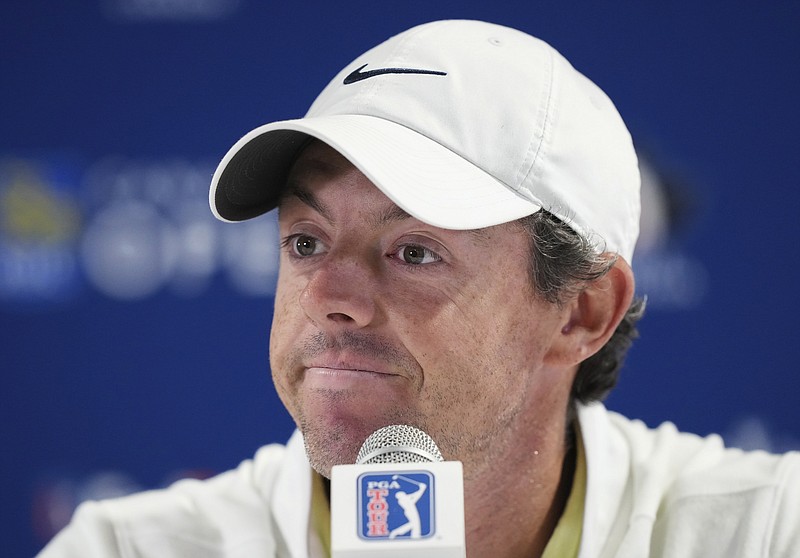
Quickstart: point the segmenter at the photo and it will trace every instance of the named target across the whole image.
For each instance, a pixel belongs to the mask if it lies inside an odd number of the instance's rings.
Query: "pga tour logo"
[[[359,515],[358,534],[363,539],[371,540],[392,539],[419,539],[432,536],[435,530],[434,519],[434,501],[435,495],[433,474],[426,471],[367,473],[358,477],[359,495]]]

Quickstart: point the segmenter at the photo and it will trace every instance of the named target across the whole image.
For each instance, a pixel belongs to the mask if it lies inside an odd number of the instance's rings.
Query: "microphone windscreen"
[[[438,447],[432,438],[425,432],[415,427],[407,425],[390,425],[377,430],[366,439],[359,452],[355,464],[364,465],[370,465],[382,463],[418,463],[441,462],[443,458]]]

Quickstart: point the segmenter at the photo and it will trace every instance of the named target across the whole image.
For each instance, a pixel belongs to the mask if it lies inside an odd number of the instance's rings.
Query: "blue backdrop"
[[[66,520],[78,501],[164,485],[181,476],[205,476],[234,466],[263,443],[285,440],[293,426],[275,396],[269,377],[267,347],[275,272],[275,231],[271,217],[235,227],[214,222],[206,206],[207,186],[215,164],[233,142],[259,123],[301,115],[327,81],[362,50],[415,23],[449,17],[478,18],[517,27],[549,41],[610,94],[628,122],[643,159],[645,182],[644,232],[634,267],[651,306],[610,407],[654,425],[666,419],[697,433],[721,432],[732,445],[782,450],[800,447],[800,411],[796,394],[798,314],[798,175],[800,12],[798,3],[674,2],[437,2],[261,2],[254,0],[92,0],[73,2],[5,0],[0,8],[0,437],[2,473],[0,538],[7,556],[33,555]]]

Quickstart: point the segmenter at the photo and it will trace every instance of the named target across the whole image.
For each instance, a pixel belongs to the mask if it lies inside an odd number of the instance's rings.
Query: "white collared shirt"
[[[732,558],[800,557],[800,454],[773,455],[725,449],[717,436],[703,438],[678,432],[669,422],[654,430],[595,405],[580,408],[578,413],[587,462],[587,487],[579,558]],[[113,500],[83,503],[70,524],[40,553],[40,558],[144,557],[163,558],[252,558],[256,557],[309,558],[311,473],[300,434],[295,432],[286,446],[274,444],[261,448],[252,460],[244,461],[238,468],[204,481],[182,480],[168,488]]]

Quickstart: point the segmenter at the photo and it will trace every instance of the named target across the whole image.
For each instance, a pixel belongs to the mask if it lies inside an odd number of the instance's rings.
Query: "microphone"
[[[458,461],[445,461],[433,439],[423,431],[408,425],[393,425],[378,429],[364,441],[354,465],[333,466],[331,478],[331,544],[332,558],[466,558],[465,540],[462,463]]]

